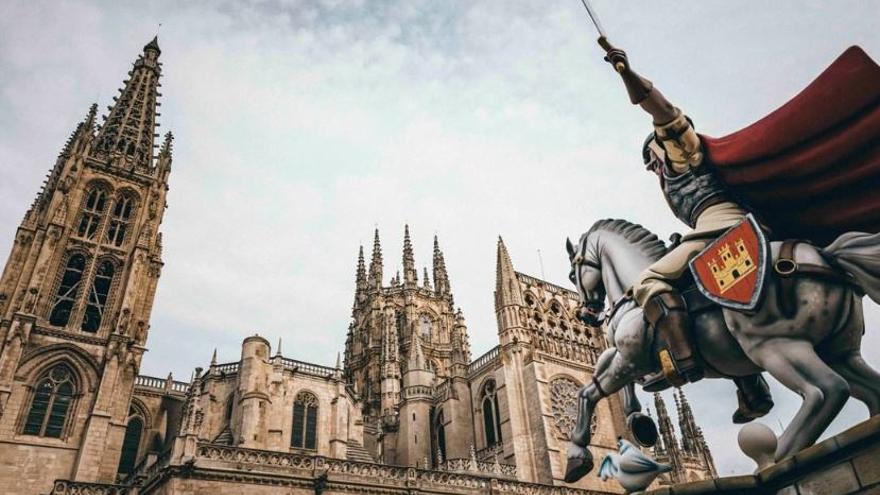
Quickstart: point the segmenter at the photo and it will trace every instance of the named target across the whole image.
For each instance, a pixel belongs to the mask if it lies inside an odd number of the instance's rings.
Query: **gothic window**
[[[74,308],[81,284],[82,279],[86,264],[86,259],[84,255],[77,253],[69,257],[62,276],[53,304],[49,320],[49,324],[57,326],[64,326],[68,323]]]
[[[496,385],[494,380],[490,380],[484,385],[481,399],[484,427],[486,438],[486,447],[491,447],[501,443],[502,439],[500,424],[500,413],[498,405],[498,400],[496,392]]]
[[[317,412],[318,406],[317,398],[309,392],[301,392],[295,398],[293,410],[293,420],[291,442],[291,447],[314,450],[316,449]]]
[[[431,318],[427,315],[422,314],[419,319],[420,337],[423,342],[431,342],[432,338],[432,326],[433,326]]]
[[[106,205],[106,198],[107,194],[105,190],[94,186],[88,193],[77,231],[77,236],[83,238],[90,239],[94,239],[97,231],[102,221]]]
[[[550,383],[550,391],[551,411],[553,416],[556,429],[560,436],[564,438],[569,438],[576,424],[578,407],[577,398],[581,385],[569,378],[565,377],[554,378]],[[597,426],[597,414],[594,412],[591,419],[590,429],[591,435],[595,434]]]
[[[87,304],[82,324],[82,330],[88,332],[96,332],[100,327],[104,312],[115,269],[114,264],[108,260],[104,260],[99,266],[95,274],[93,282],[88,294]]]
[[[23,434],[55,438],[62,438],[76,390],[73,375],[69,368],[63,364],[59,364],[48,371],[38,382],[34,390],[33,396],[23,429]]]
[[[137,460],[137,456],[143,432],[143,420],[138,416],[132,416],[127,423],[123,441],[121,454],[117,473],[127,475],[132,473]]]
[[[133,198],[129,195],[120,195],[116,200],[112,209],[109,226],[106,235],[107,242],[117,247],[119,247],[123,245],[128,228],[134,202]]]
[[[436,415],[435,428],[435,436],[437,448],[437,452],[435,454],[437,457],[436,461],[439,465],[447,456],[446,449],[446,444],[445,429],[443,412],[442,410]]]

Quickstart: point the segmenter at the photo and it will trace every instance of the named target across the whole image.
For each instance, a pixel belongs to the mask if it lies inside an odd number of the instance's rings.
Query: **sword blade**
[[[600,37],[607,38],[606,34],[602,26],[596,13],[592,7],[588,0],[581,0],[582,3],[586,10],[589,17],[599,33]]]

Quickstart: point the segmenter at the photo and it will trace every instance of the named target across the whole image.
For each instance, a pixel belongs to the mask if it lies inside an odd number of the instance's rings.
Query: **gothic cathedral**
[[[161,52],[156,38],[143,48],[99,127],[94,105],[65,145],[39,194],[20,224],[0,282],[0,492],[18,494],[247,494],[443,493],[590,494],[623,492],[616,483],[590,476],[561,491],[567,441],[576,416],[575,393],[589,380],[599,354],[607,347],[602,328],[587,327],[576,318],[578,294],[554,284],[516,271],[502,239],[497,243],[495,309],[499,344],[473,360],[464,315],[454,304],[452,287],[440,243],[435,236],[431,273],[425,267],[419,279],[408,225],[403,230],[402,269],[386,283],[381,245],[377,229],[368,268],[361,246],[356,269],[354,304],[343,357],[330,367],[286,357],[259,334],[246,338],[236,359],[220,363],[216,355],[187,382],[139,375],[157,284],[163,264],[161,227],[172,160],[172,135],[156,144]],[[683,393],[677,393],[680,441],[659,395],[655,405],[663,440],[653,452],[676,468],[662,483],[715,476],[713,460]],[[602,402],[594,418],[592,451],[597,456],[616,450],[616,438],[626,435],[621,401],[615,395]]]

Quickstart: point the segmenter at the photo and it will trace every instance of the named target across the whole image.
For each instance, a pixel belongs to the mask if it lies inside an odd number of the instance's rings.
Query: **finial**
[[[212,356],[210,365],[211,367],[215,367],[217,364],[217,350],[218,349],[214,348]]]
[[[334,367],[338,370],[340,370],[342,368],[341,359],[341,353],[339,352],[337,352],[336,366]]]
[[[150,50],[157,52],[157,56],[161,54],[161,50],[158,44],[158,33],[148,44],[144,46],[143,50],[146,52]]]
[[[276,356],[281,356],[282,342],[281,336],[280,338],[279,336],[278,343],[276,352]]]
[[[173,141],[174,137],[171,131],[167,131],[164,137],[163,143],[160,149],[160,154],[167,155],[171,155],[173,150]]]

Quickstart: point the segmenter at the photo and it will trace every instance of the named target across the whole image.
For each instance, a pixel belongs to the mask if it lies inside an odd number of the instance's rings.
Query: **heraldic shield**
[[[739,223],[727,231],[689,262],[697,286],[702,293],[711,300],[725,307],[733,309],[750,311],[755,309],[761,299],[765,277],[768,272],[770,262],[769,243],[754,217],[750,213]]]

